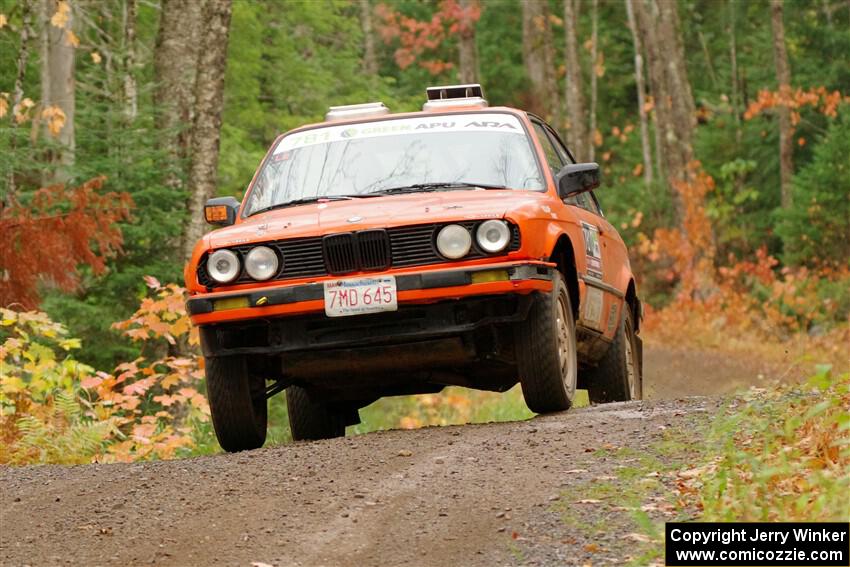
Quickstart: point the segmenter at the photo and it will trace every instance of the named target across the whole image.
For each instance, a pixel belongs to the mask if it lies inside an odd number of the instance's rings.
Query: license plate
[[[395,276],[381,276],[374,277],[337,280],[324,282],[324,294],[325,314],[330,317],[339,317],[397,310],[397,290]]]

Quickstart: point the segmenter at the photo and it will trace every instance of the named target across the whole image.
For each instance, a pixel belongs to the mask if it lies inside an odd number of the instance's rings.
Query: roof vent
[[[325,116],[325,121],[337,121],[385,115],[389,113],[389,109],[381,102],[368,103],[338,106],[331,106]]]
[[[423,106],[424,111],[445,109],[447,107],[487,107],[488,103],[483,97],[483,92],[480,84],[468,84],[464,85],[453,85],[430,87],[426,88],[427,101]]]

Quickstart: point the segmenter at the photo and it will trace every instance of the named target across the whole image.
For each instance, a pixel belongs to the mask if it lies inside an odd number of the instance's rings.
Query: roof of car
[[[506,113],[521,117],[528,114],[524,111],[512,107],[502,106],[491,107],[487,106],[459,106],[447,106],[438,110],[422,110],[410,112],[389,113],[375,116],[366,116],[349,119],[341,119],[330,121],[325,121],[306,124],[295,128],[281,134],[284,135],[311,129],[324,127],[376,122],[396,119],[429,116],[440,116],[458,114],[489,113]]]

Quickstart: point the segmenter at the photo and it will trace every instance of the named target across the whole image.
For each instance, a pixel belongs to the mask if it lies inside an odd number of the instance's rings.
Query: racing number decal
[[[581,224],[585,243],[586,261],[586,274],[601,280],[603,277],[603,269],[601,252],[599,240],[599,230],[596,226],[583,222]]]

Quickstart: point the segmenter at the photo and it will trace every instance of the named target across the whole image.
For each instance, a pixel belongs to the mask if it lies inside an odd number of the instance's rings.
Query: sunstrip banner
[[[288,135],[281,140],[273,152],[274,155],[300,148],[319,144],[350,140],[408,134],[422,134],[446,132],[499,132],[526,135],[521,123],[514,115],[503,113],[475,113],[469,114],[435,115],[410,118],[388,119],[365,123],[320,127]]]

